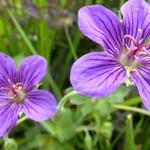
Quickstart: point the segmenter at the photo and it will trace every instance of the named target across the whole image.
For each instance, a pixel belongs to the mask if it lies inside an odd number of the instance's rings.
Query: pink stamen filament
[[[143,33],[143,32],[139,27],[137,34],[136,38],[135,38],[138,43],[138,45],[141,41]]]
[[[128,39],[127,38],[134,42],[135,46],[137,43],[136,39],[132,36],[128,34],[124,36],[124,39]]]

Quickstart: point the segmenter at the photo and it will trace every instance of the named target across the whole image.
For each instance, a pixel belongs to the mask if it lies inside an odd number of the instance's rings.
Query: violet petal
[[[121,64],[117,61],[112,58],[113,57],[107,56],[105,52],[93,52],[83,56],[74,63],[72,67],[71,72],[70,79],[74,89],[78,91],[79,93],[84,94],[90,96],[100,97],[105,96],[113,92],[125,81],[126,75],[125,71]]]
[[[42,121],[46,120],[50,118],[56,114],[56,106],[57,106],[55,98],[50,92],[43,90],[34,90],[29,93],[28,94],[24,101],[23,106],[23,111],[26,115],[29,118],[35,121]]]
[[[16,124],[18,118],[18,114],[20,110],[20,105],[16,103],[1,103],[0,101],[0,137],[7,135],[11,128],[15,126],[14,125]]]
[[[47,67],[47,63],[45,59],[45,58],[42,57],[38,55],[33,55],[28,57],[23,60],[21,66],[20,64],[18,81],[22,83],[23,84],[25,89],[26,89],[26,91],[32,90],[36,84],[38,84],[41,79],[45,76]]]
[[[87,6],[83,7],[79,10],[78,17],[78,22],[80,30],[82,31],[84,35],[88,37],[92,40],[103,46],[109,54],[116,56],[120,55],[121,50],[122,48],[123,34],[120,21],[119,20],[118,16],[108,9],[100,5],[90,5],[92,6]]]
[[[141,39],[143,39],[143,42],[150,34],[150,7],[148,3],[144,0],[129,0],[121,7],[121,11],[123,15],[123,23],[125,27],[125,34],[128,34],[134,37],[136,37],[138,33],[138,29],[141,29],[143,33]],[[126,41],[125,39],[125,44],[131,45],[131,41],[132,40],[128,39]]]
[[[147,70],[145,67],[143,71],[142,68],[138,68],[136,72],[131,72],[131,79],[133,80],[137,87],[140,95],[143,101],[143,103],[145,107],[149,112],[150,110],[150,98],[149,100],[150,96],[150,83],[148,79],[150,79],[149,75],[150,73],[150,69],[147,68]]]
[[[9,87],[14,83],[16,82],[16,66],[12,58],[7,55],[6,55],[2,53],[0,53],[0,87]]]

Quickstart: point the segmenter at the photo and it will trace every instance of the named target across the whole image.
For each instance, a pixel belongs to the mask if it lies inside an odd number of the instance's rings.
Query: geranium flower
[[[83,34],[95,42],[99,44],[104,48],[104,52],[92,52],[83,56],[73,64],[71,71],[71,82],[75,90],[82,94],[95,97],[101,97],[106,96],[114,91],[123,83],[129,84],[134,83],[137,87],[140,95],[143,100],[144,105],[150,112],[150,48],[150,44],[146,43],[150,34],[150,7],[148,3],[144,0],[128,0],[121,8],[121,12],[123,16],[123,20],[119,20],[118,16],[111,11],[104,7],[100,5],[93,5],[84,7],[79,10],[78,19],[79,27]]]
[[[24,112],[27,117],[35,121],[43,121],[52,117],[56,112],[56,101],[53,95],[49,92],[44,90],[38,89],[36,89],[36,86],[43,77],[45,76],[46,72],[47,64],[46,60],[42,57],[37,55],[30,56],[26,58],[22,61],[22,63],[17,72],[16,66],[12,58],[4,54],[0,53],[0,137],[7,135],[10,130],[16,123],[20,112]]]

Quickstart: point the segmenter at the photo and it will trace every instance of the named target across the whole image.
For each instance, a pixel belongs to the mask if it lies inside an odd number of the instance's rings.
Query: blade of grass
[[[134,135],[136,136],[139,132],[142,127],[142,125],[144,121],[144,116],[143,118],[139,120],[139,121],[136,125],[134,131]]]
[[[73,57],[72,54],[71,50],[67,55],[65,62],[65,65],[64,65],[62,74],[60,78],[62,78],[60,80],[60,84],[59,84],[62,89],[62,87],[65,81],[68,74],[69,66],[70,68],[70,63]],[[73,40],[73,46],[76,51],[77,49],[79,44],[82,37],[82,35],[78,28],[77,27],[75,38]]]
[[[11,10],[8,9],[8,13],[13,22],[17,29],[20,33],[23,39],[29,48],[29,50],[30,50],[32,54],[36,54],[36,50],[35,49],[31,43],[28,39],[27,36],[20,26],[13,14]]]
[[[134,134],[133,129],[133,124],[132,115],[130,115],[132,114],[128,115],[126,121],[125,136],[125,148],[123,149],[128,150],[135,150]]]
[[[75,61],[77,59],[77,55],[72,41],[67,27],[65,29],[65,33],[67,38],[70,49],[74,58]]]
[[[46,77],[47,80],[51,86],[55,93],[57,98],[60,99],[62,98],[62,95],[59,89],[52,76],[50,72],[51,71],[49,71]]]

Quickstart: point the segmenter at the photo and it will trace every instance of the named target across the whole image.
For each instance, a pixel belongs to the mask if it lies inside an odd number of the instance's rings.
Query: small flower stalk
[[[108,9],[100,5],[96,5],[86,6],[80,9],[78,15],[78,21],[79,27],[82,33],[89,38],[95,42],[99,44],[104,48],[104,52],[92,52],[83,56],[73,64],[71,71],[70,79],[73,86],[75,90],[82,94],[95,97],[102,97],[112,93],[124,82],[128,86],[135,84],[143,101],[143,103],[147,110],[150,111],[150,43],[148,43],[149,38],[150,34],[150,5],[144,0],[128,0],[121,8],[121,12],[123,16],[123,20],[119,20],[118,16]]]
[[[55,97],[49,92],[41,89],[36,89],[36,87],[40,80],[45,76],[47,67],[47,63],[45,59],[41,56],[37,55],[30,56],[24,59],[18,70],[17,71],[16,66],[12,58],[2,53],[0,53],[0,137],[5,136],[6,136],[12,127],[14,127],[17,121],[19,115],[22,111],[29,119],[36,121],[42,121],[46,120],[50,118],[56,114],[56,106],[57,106]]]

